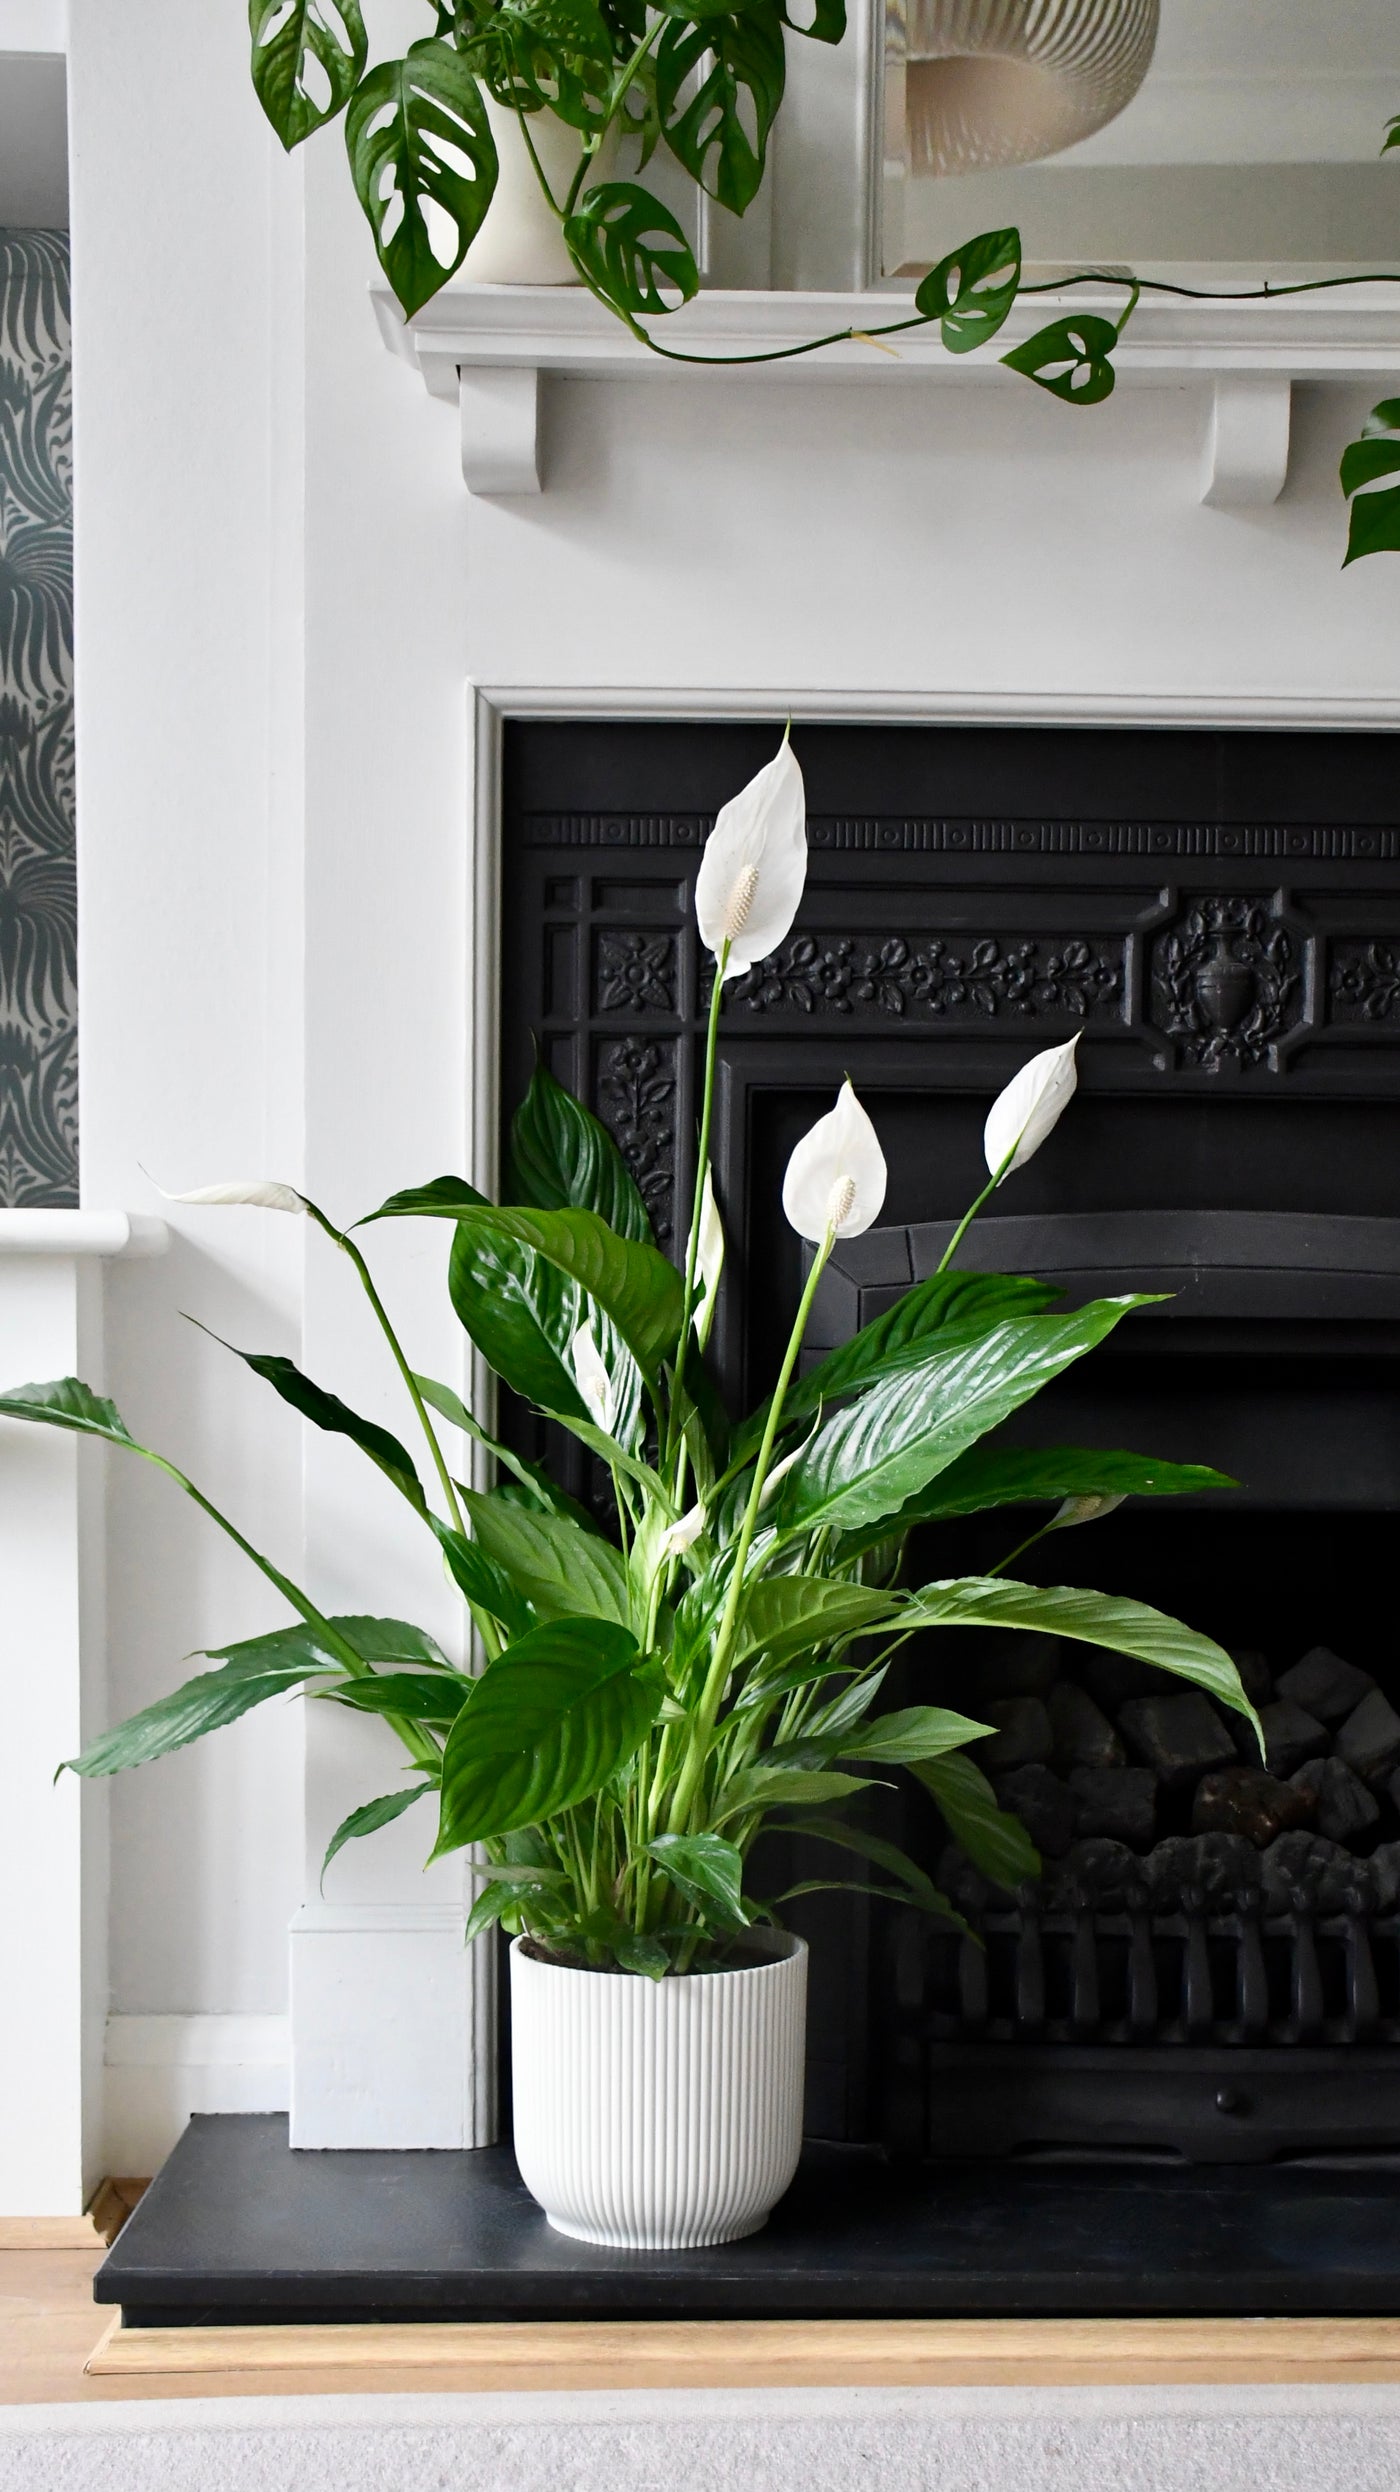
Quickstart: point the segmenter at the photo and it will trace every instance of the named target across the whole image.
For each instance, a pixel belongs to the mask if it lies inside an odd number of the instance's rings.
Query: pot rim
[[[685,1974],[668,1973],[658,1982],[643,1974],[556,1963],[544,1956],[528,1952],[529,1943],[525,1934],[512,1938],[509,1951],[513,1969],[517,1960],[546,1975],[612,1983],[640,1984],[647,1991],[659,1994],[663,1989],[747,1979],[797,1964],[808,1956],[808,1941],[791,1931],[773,1931],[762,1934],[771,1942],[773,1951],[762,1955],[753,1963],[727,1966],[706,1972]]]

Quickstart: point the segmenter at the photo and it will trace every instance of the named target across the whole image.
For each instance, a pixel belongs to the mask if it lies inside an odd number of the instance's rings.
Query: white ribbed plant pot
[[[575,285],[582,282],[564,244],[560,225],[543,195],[517,116],[483,90],[483,99],[497,149],[498,177],[487,217],[462,262],[462,275],[473,282],[536,285]],[[548,110],[528,115],[530,138],[555,198],[564,200],[578,166],[581,135]],[[608,178],[615,148],[606,142],[587,183]]]
[[[731,2241],[758,2230],[796,2172],[802,2133],[807,1953],[803,1940],[773,1933],[769,1958],[736,1969],[662,1979],[573,1969],[541,1960],[518,1938],[511,1947],[511,2035],[515,2154],[523,2180],[556,2230],[596,2244],[630,2248],[686,2248]]]

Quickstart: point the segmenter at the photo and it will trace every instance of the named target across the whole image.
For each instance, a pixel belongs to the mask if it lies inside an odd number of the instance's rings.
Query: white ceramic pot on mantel
[[[497,183],[485,221],[462,262],[462,275],[473,282],[549,286],[581,284],[563,240],[560,224],[546,201],[517,115],[483,90],[483,99],[498,154]],[[529,137],[554,197],[563,200],[578,168],[582,134],[547,110],[528,115]],[[602,149],[593,178],[605,178],[616,151],[609,142]]]
[[[730,1969],[662,1978],[572,1968],[550,1961],[518,1937],[510,1948],[514,2145],[521,2176],[557,2231],[602,2246],[657,2249],[697,2247],[735,2240],[760,2229],[796,2172],[802,2133],[807,1950],[801,1938],[777,1932],[751,1934],[747,1961]]]

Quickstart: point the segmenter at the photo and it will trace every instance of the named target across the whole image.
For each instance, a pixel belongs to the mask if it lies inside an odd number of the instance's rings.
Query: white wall
[[[365,291],[374,266],[334,135],[285,164],[247,94],[242,13],[218,0],[74,1],[71,51],[78,411],[79,683],[84,1185],[88,1202],[152,1207],[142,1165],[171,1186],[260,1171],[300,1179],[338,1215],[465,1160],[468,1070],[466,683],[708,687],[1008,693],[1394,695],[1400,645],[1394,568],[1375,562],[1343,576],[1335,460],[1367,396],[1298,393],[1293,475],[1275,510],[1219,514],[1195,500],[1202,407],[1192,392],[1127,391],[1098,413],[1064,411],[1030,390],[919,390],[881,360],[869,386],[569,382],[546,391],[547,494],[532,503],[467,503],[452,418],[378,343]],[[117,1786],[113,1811],[113,2003],[118,2015],[115,2164],[150,2158],[158,2071],[183,2057],[199,2086],[161,2079],[171,2106],[279,2100],[288,1918],[308,1896],[329,1825],[397,1775],[396,1752],[373,1728],[279,1706]],[[326,1439],[308,1448],[264,1388],[177,1319],[186,1307],[244,1346],[289,1349],[361,1407],[404,1427],[390,1372],[329,1249],[273,1215],[175,1212],[171,1255],[112,1275],[108,1372],[118,1404],[323,1600],[449,1622],[439,1576],[380,1485]],[[185,1653],[276,1622],[278,1602],[161,1479],[112,1468],[112,1702],[124,1711],[174,1683]],[[419,1877],[425,1830],[413,1820],[335,1865],[327,1894],[343,1910],[400,1911],[456,1893],[454,1872]],[[441,1289],[445,1239],[373,1232],[416,1362],[450,1373],[457,1350]]]

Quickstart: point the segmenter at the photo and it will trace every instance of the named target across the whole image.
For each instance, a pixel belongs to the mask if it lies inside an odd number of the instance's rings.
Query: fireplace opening
[[[981,1125],[991,1097],[1025,1056],[1081,1027],[1081,1091],[1054,1138],[968,1239],[963,1262],[1045,1276],[1073,1302],[1119,1291],[1163,1292],[1020,1417],[1015,1441],[1113,1446],[1216,1465],[1239,1490],[1136,1507],[1038,1546],[1025,1572],[1156,1602],[1233,1651],[1270,1735],[1262,1763],[1207,1694],[1114,1656],[1050,1639],[940,1634],[901,1657],[893,1702],[943,1698],[996,1727],[979,1760],[1040,1846],[1042,1876],[1012,1895],[974,1873],[921,1791],[876,1794],[878,1819],[950,1893],[973,1933],[843,1895],[799,1907],[813,1951],[807,2118],[811,2134],[931,2158],[1109,2154],[1238,2162],[1400,2153],[1400,1667],[1383,1569],[1400,1467],[1400,833],[1392,823],[1392,745],[1377,737],[818,727],[795,733],[808,784],[811,869],[802,914],[782,953],[734,984],[722,1020],[715,1167],[733,1254],[715,1355],[736,1398],[765,1390],[802,1280],[801,1249],[777,1209],[787,1151],[848,1071],[875,1117],[892,1171],[884,1227],[842,1250],[823,1284],[813,1355],[931,1269],[979,1179]],[[527,1081],[533,1045],[612,1127],[670,1247],[682,1231],[707,983],[689,912],[694,873],[713,811],[771,751],[779,727],[513,727],[505,749],[502,1053],[506,1109]],[[1006,1511],[926,1533],[910,1553],[911,1580],[987,1569],[1042,1517]],[[831,1868],[811,1855],[772,1864],[774,1886]]]

